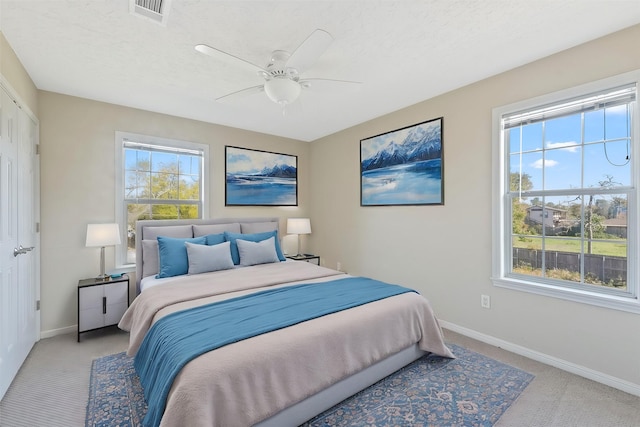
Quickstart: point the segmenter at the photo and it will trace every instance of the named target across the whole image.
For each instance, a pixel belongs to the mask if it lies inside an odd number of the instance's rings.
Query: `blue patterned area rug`
[[[534,378],[531,374],[458,346],[448,345],[458,359],[448,359],[433,355],[426,356],[333,407],[304,424],[305,427],[336,426],[376,426],[492,426]],[[89,397],[86,420],[86,427],[135,427],[140,426],[147,409],[140,383],[133,367],[133,359],[119,353],[94,360],[92,365]]]

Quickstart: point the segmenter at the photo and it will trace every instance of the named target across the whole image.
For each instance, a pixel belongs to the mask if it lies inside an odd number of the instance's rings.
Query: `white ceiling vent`
[[[167,17],[171,0],[130,0],[130,12],[135,15],[144,17],[145,18],[164,25],[166,24]]]

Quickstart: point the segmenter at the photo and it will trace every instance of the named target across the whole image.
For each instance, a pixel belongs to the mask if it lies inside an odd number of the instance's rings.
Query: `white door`
[[[2,398],[34,344],[39,339],[39,312],[36,306],[39,287],[36,219],[37,209],[37,162],[36,158],[37,124],[23,111],[18,107],[4,90],[0,88],[0,399]]]

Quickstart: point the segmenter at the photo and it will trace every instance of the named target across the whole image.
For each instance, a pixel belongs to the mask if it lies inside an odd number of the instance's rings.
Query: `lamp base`
[[[298,252],[296,255],[297,258],[301,258],[304,257],[303,252],[302,254],[301,241],[301,236],[302,235],[298,234]]]
[[[111,279],[110,275],[106,274],[105,271],[105,246],[101,247],[100,258],[100,275],[96,277],[96,281],[107,281]]]

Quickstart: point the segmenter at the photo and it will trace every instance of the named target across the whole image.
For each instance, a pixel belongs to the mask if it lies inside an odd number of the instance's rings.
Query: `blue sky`
[[[151,172],[159,172],[164,167],[174,164],[179,161],[180,174],[200,175],[200,156],[192,156],[184,154],[168,153],[158,151],[150,152],[145,150],[125,149],[125,168],[128,170],[137,170],[139,166],[139,162],[150,162]]]
[[[630,185],[630,167],[626,157],[631,154],[628,141],[629,129],[629,118],[626,105],[585,113],[584,132],[584,144],[582,140],[581,117],[577,114],[545,121],[544,136],[542,122],[510,129],[510,172],[521,172],[530,175],[535,190],[567,189],[581,187],[599,187],[599,181],[605,180],[607,175],[613,176],[613,181],[625,185]],[[583,156],[584,158],[584,185],[581,180]]]

